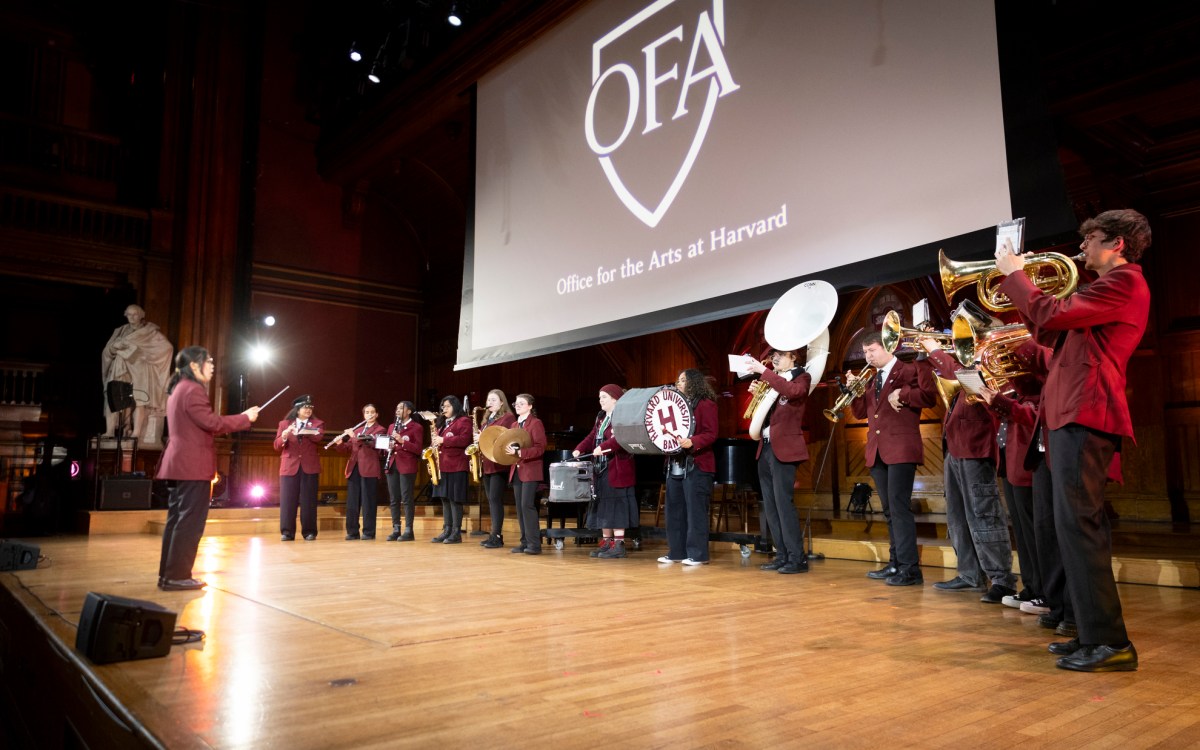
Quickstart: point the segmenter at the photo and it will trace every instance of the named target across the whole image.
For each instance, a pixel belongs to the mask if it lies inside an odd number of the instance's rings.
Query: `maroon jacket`
[[[485,429],[490,426],[499,426],[506,429],[512,427],[516,422],[516,418],[515,414],[508,412],[496,419],[485,422],[480,429]],[[509,466],[498,464],[489,460],[480,453],[484,475],[508,472]]]
[[[319,431],[314,435],[297,436],[292,433],[285,438],[281,437],[282,433],[294,421],[285,419],[279,423],[274,444],[275,449],[281,451],[280,476],[293,476],[302,471],[307,474],[320,474],[320,460],[317,447],[323,443],[324,433],[324,422],[316,417],[309,420],[308,427]]]
[[[369,427],[364,426],[356,430],[353,437],[344,439],[335,448],[343,452],[350,452],[350,458],[345,468],[345,476],[349,479],[354,468],[358,468],[360,477],[367,478],[379,478],[381,474],[381,467],[382,455],[374,446],[374,436],[385,434],[385,428],[377,422]],[[366,441],[357,438],[361,435],[370,436],[371,439]]]
[[[932,367],[897,360],[891,369],[877,400],[872,383],[868,382],[863,395],[852,402],[852,409],[856,419],[867,419],[868,432],[865,453],[866,466],[873,467],[877,458],[887,464],[908,463],[923,464],[923,444],[920,432],[920,410],[934,405],[937,398]],[[898,390],[904,407],[898,413],[891,407],[888,398],[892,390]]]
[[[387,430],[388,434],[393,436],[393,450],[388,466],[383,467],[385,472],[395,466],[399,474],[416,474],[418,470],[418,462],[424,446],[425,423],[410,418],[406,426],[400,427],[394,422]],[[402,440],[407,436],[409,440]]]
[[[211,481],[217,471],[213,436],[249,429],[251,425],[249,417],[243,414],[220,416],[213,412],[206,387],[198,382],[183,378],[177,384],[168,398],[166,413],[169,436],[157,475],[158,479],[193,481]]]
[[[546,435],[543,424],[540,419],[531,414],[526,419],[523,425],[517,424],[530,434],[531,444],[528,448],[522,449],[520,459],[517,463],[509,467],[509,479],[511,482],[515,474],[523,482],[541,482],[544,477],[543,456],[547,443]]]
[[[614,438],[611,419],[604,432],[599,448],[611,451],[606,454],[607,460],[607,476],[610,485],[615,488],[623,488],[635,486],[635,468],[633,456],[625,451]],[[574,449],[582,455],[591,455],[596,446],[597,431],[603,416],[599,416],[591,431]]]
[[[779,394],[769,422],[769,439],[776,456],[782,462],[795,463],[807,460],[808,454],[803,432],[802,425],[811,376],[801,368],[796,368],[791,381],[769,369],[763,372],[762,377]],[[759,441],[756,457],[761,455],[763,442]]]
[[[1025,466],[1025,458],[1035,438],[1037,423],[1037,411],[1041,395],[1020,395],[1015,399],[999,392],[994,398],[990,407],[995,414],[1007,421],[1006,443],[1001,459],[1001,468],[1006,479],[1014,486],[1029,487],[1033,484],[1032,472]]]
[[[716,470],[715,454],[712,447],[718,437],[718,412],[716,403],[712,400],[706,398],[700,400],[696,405],[693,416],[695,426],[691,438],[693,445],[687,452],[693,457],[696,469],[714,474]]]
[[[468,460],[465,453],[465,449],[473,440],[472,426],[470,418],[464,415],[448,422],[437,433],[444,439],[439,449],[439,471],[443,473],[464,472],[468,470]]]
[[[1133,438],[1133,428],[1125,393],[1127,363],[1143,336],[1148,320],[1150,294],[1140,265],[1123,263],[1063,300],[1043,293],[1022,273],[1012,273],[1001,282],[999,289],[1007,295],[1024,317],[1040,343],[1054,348],[1041,404],[1041,415],[1046,426],[1052,430],[1074,423],[1111,434]],[[1066,335],[1060,346],[1055,346],[1063,331]]]
[[[998,448],[996,438],[997,424],[990,410],[982,402],[973,404],[968,402],[965,392],[960,391],[944,419],[943,432],[949,454],[958,459],[998,459]],[[941,349],[928,354],[928,359],[938,375],[945,379],[954,379],[954,373],[963,368],[956,359]]]

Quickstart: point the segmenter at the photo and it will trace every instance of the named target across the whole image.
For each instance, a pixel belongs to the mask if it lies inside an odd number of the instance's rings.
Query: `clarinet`
[[[394,424],[394,428],[390,436],[389,445],[383,465],[385,475],[389,469],[395,449],[397,428],[399,425],[398,417]]]

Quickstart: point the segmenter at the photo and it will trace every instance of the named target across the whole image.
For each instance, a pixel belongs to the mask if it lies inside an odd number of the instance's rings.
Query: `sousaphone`
[[[774,349],[780,351],[794,351],[808,346],[805,370],[811,376],[810,393],[823,377],[829,352],[829,326],[836,312],[838,298],[836,289],[826,281],[812,280],[797,285],[780,297],[770,310],[764,323],[764,339]],[[747,410],[751,420],[749,431],[751,437],[756,440],[761,439],[764,423],[779,394],[762,380],[755,385],[756,393]]]

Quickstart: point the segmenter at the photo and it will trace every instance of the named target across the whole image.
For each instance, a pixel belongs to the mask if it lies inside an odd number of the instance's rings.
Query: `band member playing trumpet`
[[[481,452],[478,457],[482,462],[483,484],[489,507],[491,530],[488,538],[480,542],[481,546],[491,549],[503,548],[504,495],[507,484],[508,467],[496,463],[486,458]],[[509,406],[505,393],[499,389],[492,389],[488,394],[486,401],[486,414],[480,430],[493,426],[508,428],[516,424],[516,418]]]
[[[413,419],[414,405],[409,401],[400,401],[396,407],[394,423],[388,428],[390,450],[383,468],[387,481],[389,493],[389,506],[393,529],[386,541],[413,541],[414,504],[413,489],[418,467],[418,461],[424,446],[424,430],[421,423]],[[403,533],[401,523],[401,513],[403,513]]]
[[[364,419],[360,427],[344,430],[332,443],[338,450],[351,453],[345,472],[348,482],[347,495],[346,540],[360,540],[359,523],[360,509],[362,517],[361,540],[374,540],[376,535],[377,497],[377,485],[381,472],[380,455],[374,444],[374,438],[386,432],[378,422],[378,411],[374,404],[366,404],[362,411]]]
[[[776,555],[772,561],[759,567],[764,570],[790,574],[807,572],[809,568],[793,492],[798,465],[809,458],[801,426],[812,376],[797,366],[797,352],[775,350],[771,357],[772,370],[757,360],[748,362],[748,367],[780,394],[767,419],[758,448],[757,465],[762,494],[764,519],[768,532],[776,547]]]
[[[893,587],[923,584],[916,541],[916,524],[910,505],[916,467],[923,463],[923,444],[920,432],[920,413],[923,408],[933,406],[937,398],[932,369],[926,365],[900,361],[884,348],[880,334],[872,331],[864,337],[862,347],[866,363],[877,370],[873,381],[867,384],[861,397],[853,401],[852,408],[856,419],[866,419],[868,427],[865,457],[888,524],[890,559],[887,567],[867,573],[868,578],[881,579]],[[857,381],[855,373],[847,372],[847,381]]]
[[[533,555],[541,554],[541,537],[538,508],[536,502],[536,492],[538,484],[544,478],[543,457],[547,442],[544,426],[533,410],[534,398],[528,394],[518,394],[513,405],[517,416],[516,427],[527,432],[530,437],[530,445],[526,448],[519,448],[511,444],[503,447],[507,454],[517,456],[519,460],[510,467],[509,477],[512,482],[521,534],[520,543],[511,552]]]
[[[301,531],[305,540],[315,540],[317,533],[317,495],[320,470],[318,447],[323,441],[324,422],[313,416],[314,405],[310,395],[302,395],[293,401],[293,407],[285,419],[279,423],[273,447],[281,453],[280,468],[280,528],[282,541],[291,541],[295,539],[297,506],[299,506]]]
[[[692,411],[694,428],[692,436],[683,438],[680,442],[683,452],[669,457],[665,496],[668,553],[658,558],[659,563],[681,562],[688,566],[705,565],[709,562],[708,527],[710,516],[709,510],[716,466],[712,447],[718,436],[718,417],[715,393],[705,376],[698,369],[690,368],[679,372],[675,385],[687,400]]]
[[[944,418],[943,431],[945,444],[944,481],[948,532],[957,558],[957,574],[952,580],[934,583],[934,588],[946,591],[977,591],[990,584],[980,601],[986,603],[1000,603],[1004,597],[1015,595],[1015,577],[1012,572],[1012,553],[1007,519],[1001,506],[996,480],[997,443],[995,422],[984,403],[972,403],[960,389],[953,397]],[[940,377],[951,380],[962,367],[957,359],[943,350],[936,339],[925,337],[918,340]]]
[[[640,526],[640,512],[633,489],[635,482],[635,470],[633,456],[624,450],[614,437],[611,420],[613,411],[624,391],[619,385],[607,384],[600,389],[598,398],[601,410],[591,431],[577,446],[573,452],[574,458],[589,452],[594,458],[593,474],[595,485],[595,500],[586,519],[586,527],[602,529],[603,538],[600,547],[592,552],[591,556],[608,559],[627,557],[624,540],[626,529]]]
[[[457,544],[462,542],[461,527],[468,486],[468,460],[464,450],[472,441],[471,419],[464,413],[461,402],[456,396],[448,395],[440,403],[441,414],[436,418],[436,433],[431,439],[431,444],[439,453],[441,480],[433,489],[433,497],[441,499],[443,508],[443,532],[430,540],[434,543]]]
[[[1049,451],[1055,519],[1069,593],[1073,601],[1078,636],[1068,641],[1051,644],[1050,651],[1061,655],[1056,666],[1075,671],[1133,671],[1138,667],[1137,653],[1128,637],[1111,565],[1111,529],[1103,507],[1106,471],[1123,438],[1134,438],[1125,389],[1127,363],[1145,333],[1151,296],[1138,261],[1152,240],[1147,219],[1134,209],[1106,211],[1080,225],[1085,266],[1099,278],[1062,301],[1041,291],[1022,272],[1025,258],[1014,253],[1010,242],[997,259],[996,268],[1006,276],[999,288],[1013,302],[1040,343],[1054,348],[1040,409],[1049,434]]]

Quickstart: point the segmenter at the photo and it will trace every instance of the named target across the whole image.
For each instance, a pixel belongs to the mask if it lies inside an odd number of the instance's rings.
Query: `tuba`
[[[829,352],[829,326],[837,310],[837,290],[827,282],[812,279],[795,286],[778,299],[769,312],[764,322],[764,338],[771,347],[780,351],[794,351],[808,346],[805,369],[811,377],[810,392],[823,377]],[[755,440],[761,439],[765,421],[779,394],[764,381],[759,379],[752,387],[753,396],[744,416],[751,419],[749,434]]]
[[[840,385],[842,392],[832,407],[823,411],[824,416],[833,423],[839,422],[842,413],[853,401],[864,393],[867,384],[875,374],[875,369],[867,364],[848,385]]]
[[[1005,295],[997,289],[1004,276],[997,268],[993,260],[967,262],[958,262],[948,259],[943,251],[939,250],[939,274],[946,299],[949,304],[957,291],[972,284],[978,283],[977,295],[981,303],[994,312],[1005,312],[1016,309]],[[1075,263],[1085,259],[1082,253],[1072,257],[1053,252],[1025,254],[1025,273],[1040,290],[1061,299],[1072,294],[1078,283],[1079,274]]]

